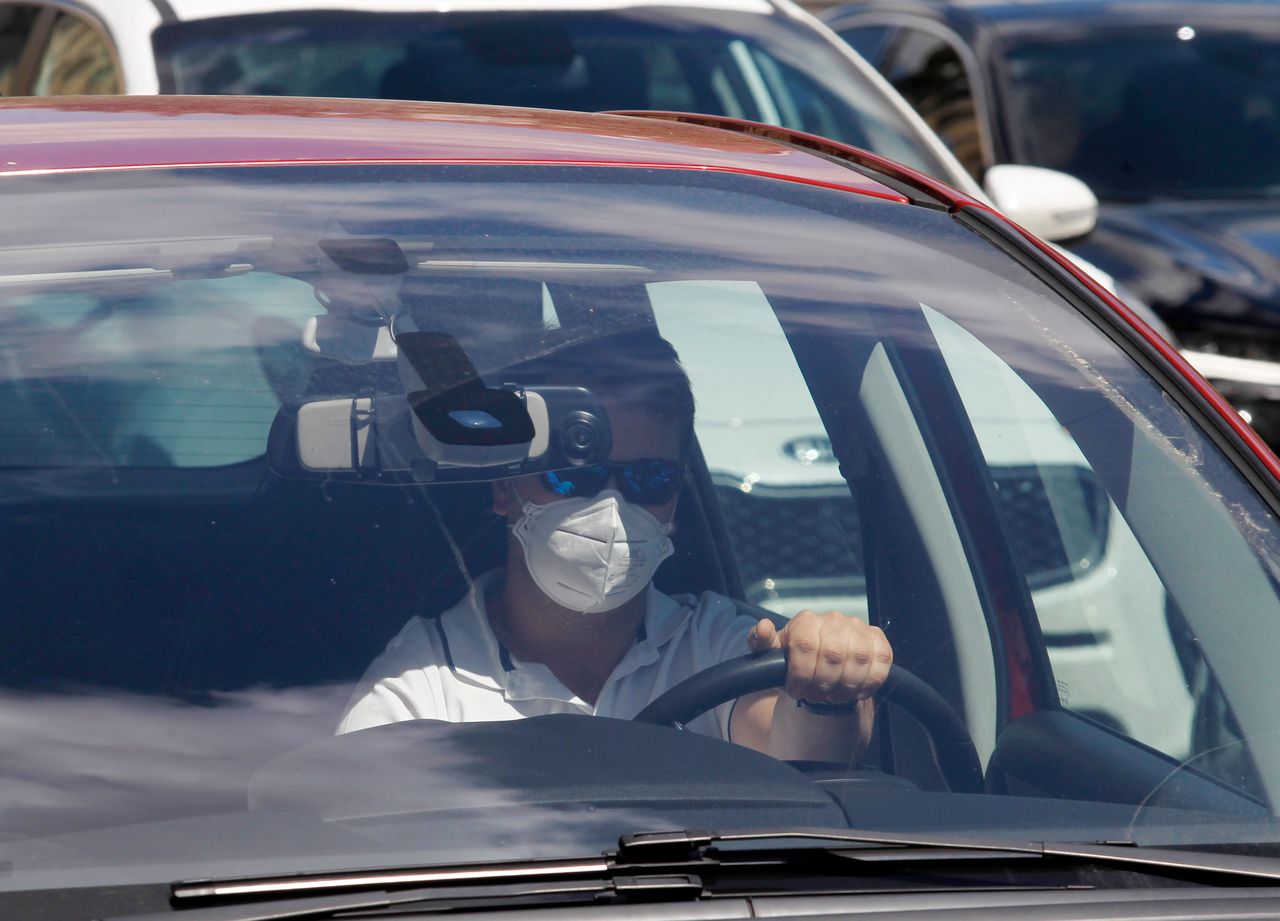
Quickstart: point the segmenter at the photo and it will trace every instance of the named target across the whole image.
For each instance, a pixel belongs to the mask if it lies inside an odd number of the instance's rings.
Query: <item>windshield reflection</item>
[[[15,888],[26,873],[116,862],[149,879],[371,864],[594,853],[634,829],[830,826],[987,832],[1041,838],[1270,836],[1264,805],[1280,791],[1272,663],[1278,654],[1276,516],[1180,402],[1074,306],[951,214],[834,190],[726,174],[602,168],[360,166],[173,170],[12,178],[10,192],[32,214],[22,237],[0,252],[4,442],[0,465],[6,621],[15,625],[0,661],[0,729],[8,745],[0,811]],[[658,593],[746,595],[725,573],[749,560],[753,597],[785,617],[804,607],[860,613],[884,623],[898,662],[928,681],[959,715],[989,773],[985,793],[953,794],[935,765],[929,740],[896,716],[873,762],[812,769],[694,733],[587,715],[447,723],[422,719],[333,736],[356,679],[412,617],[430,621],[455,604],[477,577],[506,563],[507,537],[485,469],[458,483],[393,479],[399,468],[351,459],[352,401],[365,393],[404,403],[408,384],[371,343],[397,315],[455,340],[476,370],[505,385],[519,363],[569,341],[598,345],[616,331],[655,326],[681,354],[695,395],[699,494],[680,501],[672,565],[653,578]],[[336,426],[345,465],[304,468],[296,444],[300,404],[340,401]],[[395,248],[404,270],[379,274],[369,257]]]
[[[348,685],[334,684],[315,687],[259,688],[213,693],[199,702],[98,688],[49,694],[0,692],[0,730],[6,741],[5,781],[0,803],[7,833],[37,835],[245,809],[248,780],[264,760],[331,734],[351,689]]]

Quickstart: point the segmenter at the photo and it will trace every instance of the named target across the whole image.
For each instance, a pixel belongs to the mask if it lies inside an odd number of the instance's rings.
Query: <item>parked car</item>
[[[1280,443],[1280,311],[1280,5],[1273,3],[1109,3],[1102,0],[1053,0],[1037,3],[862,0],[825,11],[824,20],[872,63],[911,101],[975,177],[988,176],[996,163],[1030,164],[1058,169],[1087,183],[1101,201],[1097,230],[1070,248],[1104,269],[1163,316],[1193,363],[1222,389],[1273,445]]]
[[[389,101],[81,97],[0,104],[0,187],[0,555],[6,634],[0,667],[5,758],[0,759],[0,915],[51,918],[170,913],[216,918],[518,908],[692,918],[712,909],[746,917],[907,908],[1077,916],[1084,901],[1106,916],[1141,898],[1146,917],[1220,916],[1224,899],[1254,915],[1275,896],[1280,756],[1272,663],[1280,656],[1280,461],[1165,341],[1039,240],[939,182],[861,151],[770,126],[711,116],[620,116]],[[722,593],[753,617],[743,574],[766,554],[821,554],[864,578],[865,612],[894,643],[896,672],[863,764],[788,763],[681,728],[718,704],[781,679],[777,657],[730,659],[696,686],[673,687],[629,721],[574,713],[494,723],[405,722],[332,735],[361,670],[410,617],[436,618],[506,552],[506,527],[492,512],[491,482],[544,469],[590,393],[549,394],[522,373],[528,359],[594,343],[606,361],[617,333],[660,334],[680,351],[701,409],[675,515],[676,550],[657,575],[665,593]],[[1120,701],[1135,722],[1121,728],[1081,712],[1067,657],[1096,637],[1051,638],[1049,589],[1077,600],[1086,629],[1137,637],[1102,664],[1121,693],[1182,696],[1190,705]],[[432,439],[462,391],[501,396],[506,441]],[[712,472],[765,459],[782,439],[793,466],[827,464],[820,490],[773,475],[720,483]],[[1124,601],[1096,619],[1088,579],[1097,564]],[[1138,689],[1125,676],[1171,654],[1173,684]],[[1097,552],[1098,525],[1124,534],[1125,556]],[[729,524],[735,515],[769,529],[748,548]]]

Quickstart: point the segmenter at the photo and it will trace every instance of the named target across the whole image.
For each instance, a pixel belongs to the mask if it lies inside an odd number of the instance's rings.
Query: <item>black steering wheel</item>
[[[727,660],[694,675],[670,688],[636,715],[635,720],[653,724],[678,727],[720,704],[754,692],[784,687],[786,675],[786,660],[784,650],[772,650]],[[955,711],[935,689],[896,663],[876,698],[882,702],[891,702],[901,707],[922,725],[932,740],[940,771],[953,792],[984,793],[983,771],[973,742],[964,723]]]

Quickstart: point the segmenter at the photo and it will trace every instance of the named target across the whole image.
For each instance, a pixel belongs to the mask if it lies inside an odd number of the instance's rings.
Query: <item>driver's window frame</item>
[[[941,22],[906,13],[875,12],[856,16],[833,23],[831,27],[839,34],[852,29],[870,26],[886,28],[890,31],[882,40],[873,65],[887,80],[903,44],[912,37],[911,33],[923,33],[944,43],[955,53],[963,68],[968,82],[968,94],[972,102],[980,157],[976,164],[962,163],[979,183],[988,168],[1003,159],[997,150],[998,140],[992,130],[994,109],[990,88],[977,55],[961,35]],[[940,133],[941,138],[954,155],[960,156],[948,139]]]

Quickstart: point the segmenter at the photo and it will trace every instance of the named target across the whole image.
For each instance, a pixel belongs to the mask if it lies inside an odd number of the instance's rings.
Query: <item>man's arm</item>
[[[785,760],[851,761],[863,754],[874,724],[874,694],[886,680],[892,661],[892,650],[882,630],[834,611],[821,615],[803,610],[780,631],[766,618],[758,622],[748,637],[748,645],[753,652],[782,647],[788,651],[788,670],[785,691],[765,691],[738,699],[731,716],[730,730],[733,741]],[[796,705],[798,701],[849,706],[849,712],[835,715],[820,714]]]

